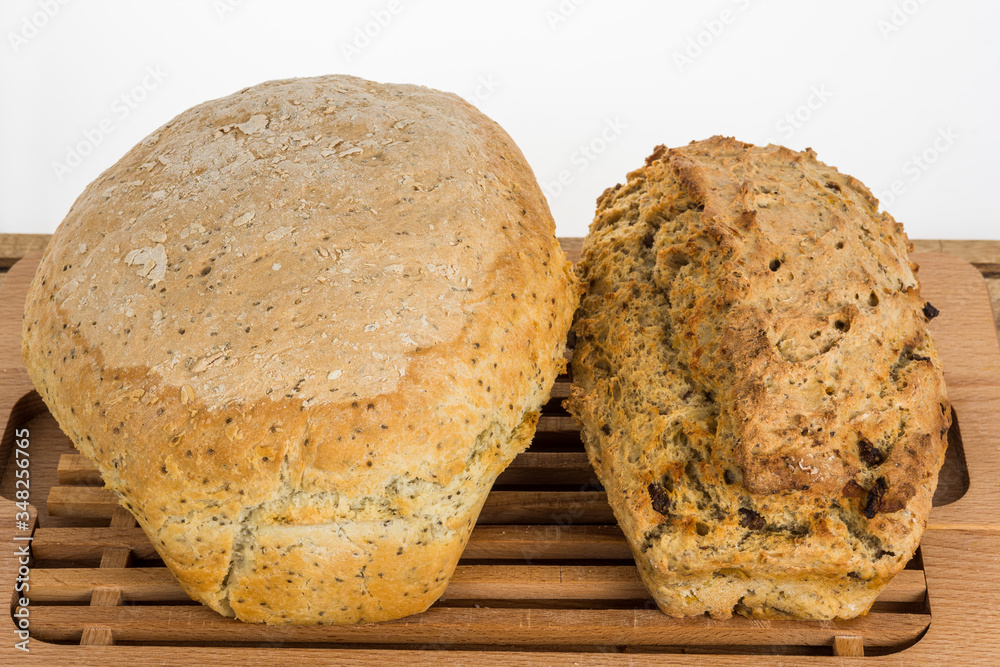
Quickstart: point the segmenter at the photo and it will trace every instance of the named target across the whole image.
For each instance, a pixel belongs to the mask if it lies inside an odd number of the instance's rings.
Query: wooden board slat
[[[579,434],[579,428],[574,418],[569,416],[553,415],[543,415],[539,419],[536,431],[542,433],[569,434]]]
[[[514,565],[459,565],[441,600],[464,599],[477,600],[588,599],[607,599],[612,600],[647,599],[649,595],[634,566]]]
[[[604,492],[580,491],[492,491],[486,500],[478,521],[479,525],[552,523],[599,524],[614,523],[614,517]],[[114,493],[101,487],[52,486],[48,498],[48,512],[53,516],[70,516],[100,519],[110,518],[119,505]]]
[[[117,606],[121,604],[123,600],[122,590],[118,588],[95,588],[92,593],[90,600],[90,605],[98,607],[103,606]]]
[[[538,452],[526,451],[516,457],[507,469],[502,472],[496,481],[496,485],[515,484],[575,484],[582,485],[597,479],[585,453],[581,452]],[[79,454],[65,454],[60,457],[57,470],[59,485],[103,487],[103,481],[97,468],[87,457]]]
[[[565,599],[646,599],[648,595],[634,566],[601,566],[475,565],[458,567],[442,599],[495,599],[499,600],[544,599],[550,600]],[[94,589],[116,588],[121,590],[123,600],[135,602],[144,601],[166,602],[171,601],[189,601],[188,597],[169,571],[164,567],[115,569],[95,568],[37,568],[32,571],[32,601],[37,602],[89,602]]]
[[[459,565],[441,600],[647,600],[649,596],[640,579],[635,566],[527,565]],[[121,590],[123,600],[151,602],[184,601],[190,600],[166,567],[120,568],[36,568],[32,571],[31,598],[37,602],[87,602],[95,589],[112,588]],[[918,570],[905,570],[895,577],[879,599],[884,602],[910,602],[922,600],[925,592],[924,573]]]
[[[110,520],[115,510],[120,507],[116,495],[111,491],[97,487],[53,486],[49,492],[47,503],[48,512],[52,516],[68,516],[97,519],[106,519]]]
[[[100,560],[105,548],[128,548],[136,559],[147,559],[155,558],[159,556],[141,528],[82,527],[76,528],[46,528],[42,527],[35,530],[32,551],[34,559],[75,561]]]
[[[556,380],[550,393],[550,401],[557,399],[563,399],[568,398],[570,391],[571,385],[569,382]]]
[[[17,260],[30,254],[42,251],[50,238],[50,234],[0,234],[0,267],[7,268],[12,266]]]
[[[632,560],[632,553],[618,525],[568,525],[564,526],[549,524],[545,525],[476,525],[463,555],[463,559],[518,559],[525,563],[540,562],[552,559],[611,559]]]
[[[1000,264],[997,271],[986,277],[986,281],[991,300],[991,304],[994,316],[994,326],[1000,336]]]
[[[355,626],[267,626],[267,642],[321,642],[435,644],[481,644],[486,640],[501,645],[572,644],[613,645],[682,645],[687,644],[753,646],[765,635],[776,645],[831,646],[838,635],[862,635],[869,646],[890,646],[911,641],[926,629],[932,617],[921,614],[873,614],[849,621],[820,622],[751,620],[739,617],[720,622],[706,617],[673,620],[656,610],[576,610],[464,609],[437,607],[415,616],[388,622]],[[119,641],[216,641],[223,636],[228,641],[255,643],[264,641],[262,627],[225,618],[203,606],[130,606],[100,609],[69,606],[44,606],[34,611],[33,628],[37,636],[48,641],[72,641],[78,639],[84,624],[100,624],[114,627]]]
[[[941,240],[939,252],[962,259],[975,265],[984,264],[1000,265],[1000,241],[964,240]]]
[[[86,568],[36,568],[31,571],[32,581],[31,591],[33,603],[68,602],[89,603],[95,589],[117,589],[121,591],[122,600],[131,602],[144,601],[188,601],[188,597],[169,571],[164,567],[144,568],[133,567],[120,569]]]
[[[569,526],[547,525],[476,525],[462,558],[469,559],[517,559],[527,562],[552,559],[632,559],[631,552],[619,528],[614,525],[577,525]],[[41,560],[94,561],[100,559],[105,548],[126,548],[131,550],[135,558],[146,560],[158,558],[157,553],[143,531],[137,528],[82,527],[72,528],[43,528],[35,530],[32,548],[35,558]]]
[[[86,626],[82,631],[79,644],[89,646],[109,646],[113,644],[113,637],[111,628],[106,626]]]
[[[833,648],[835,656],[843,656],[864,657],[864,638],[860,636],[837,635],[834,639],[834,646]]]
[[[118,547],[105,547],[103,550],[99,567],[104,568],[125,568],[129,566],[131,561],[132,555],[131,549]]]
[[[97,468],[87,457],[81,454],[62,454],[59,459],[57,469],[57,477],[60,485],[81,486],[103,486],[103,481]]]
[[[482,525],[499,524],[536,524],[543,523],[560,525],[581,524],[615,524],[615,519],[604,492],[592,491],[494,491],[488,496],[481,513],[478,523]]]
[[[619,528],[615,526],[496,525],[498,526],[475,526],[463,556],[468,559],[519,559],[527,562],[551,559],[631,559],[631,552]],[[36,560],[99,560],[105,548],[115,547],[132,549],[135,558],[146,560],[158,558],[158,554],[143,531],[139,528],[121,529],[98,527],[81,527],[77,528],[40,528],[36,530],[32,549]]]

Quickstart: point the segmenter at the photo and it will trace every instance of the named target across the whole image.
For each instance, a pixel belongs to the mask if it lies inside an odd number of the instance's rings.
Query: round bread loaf
[[[558,245],[548,207],[522,154],[501,128],[459,97],[417,86],[378,84],[347,76],[268,82],[192,108],[150,135],[85,190],[51,240],[29,291],[22,348],[31,379],[65,433],[97,466],[192,598],[245,621],[300,624],[380,621],[423,611],[444,592],[495,476],[530,442],[540,409],[563,362],[564,339],[578,298],[571,267]]]

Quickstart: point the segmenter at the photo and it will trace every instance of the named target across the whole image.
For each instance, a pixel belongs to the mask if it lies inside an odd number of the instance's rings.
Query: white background
[[[2,0],[0,26],[0,232],[52,232],[84,186],[147,134],[189,106],[268,79],[343,72],[379,81],[416,83],[460,93],[501,124],[521,147],[546,190],[561,236],[583,235],[592,218],[595,197],[639,165],[656,144],[678,145],[720,133],[758,144],[771,140],[797,149],[812,146],[822,160],[865,181],[914,238],[1000,238],[997,208],[1000,100],[1000,2],[925,0],[719,0],[704,2],[617,0],[514,0],[487,2],[448,0],[386,0],[351,2],[248,0]]]

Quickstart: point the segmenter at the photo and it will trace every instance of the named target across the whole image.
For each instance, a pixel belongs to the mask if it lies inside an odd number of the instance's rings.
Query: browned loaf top
[[[530,442],[539,409],[562,365],[563,343],[578,298],[571,268],[557,244],[548,207],[522,154],[501,128],[455,95],[410,85],[382,85],[348,76],[268,82],[190,109],[152,134],[87,188],[51,240],[29,292],[24,329],[24,356],[33,381],[65,432],[99,466],[107,486],[119,494],[190,595],[223,613],[251,621],[304,623],[384,620],[423,610],[443,592],[494,477]]]
[[[936,313],[921,300],[905,233],[861,183],[816,160],[814,152],[797,153],[778,146],[759,147],[717,137],[678,149],[657,148],[644,165],[602,196],[577,270],[587,289],[575,322],[574,389],[567,406],[581,420],[586,447],[660,608],[674,615],[709,613],[826,618],[855,616],[866,611],[880,590],[914,553],[927,519],[951,419],[939,359],[925,322]]]

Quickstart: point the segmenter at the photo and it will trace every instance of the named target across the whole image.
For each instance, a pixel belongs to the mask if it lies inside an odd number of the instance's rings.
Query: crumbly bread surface
[[[379,621],[425,610],[444,591],[495,476],[530,442],[541,405],[563,363],[564,341],[578,298],[571,267],[554,238],[554,223],[528,164],[504,130],[456,96],[416,86],[379,84],[342,75],[264,83],[192,108],[149,136],[87,188],[51,240],[29,291],[23,333],[24,358],[37,390],[74,444],[96,462],[108,487],[118,493],[190,596],[217,610],[253,622],[310,624]]]
[[[574,323],[573,390],[566,407],[580,420],[587,451],[632,548],[642,576],[662,610],[676,616],[703,614],[825,619],[854,617],[867,611],[880,591],[914,554],[926,522],[946,446],[951,417],[938,356],[925,322],[936,313],[921,300],[905,233],[860,182],[818,161],[812,151],[798,153],[779,146],[758,147],[716,136],[675,150],[658,147],[643,166],[601,196],[577,272],[587,289]]]

